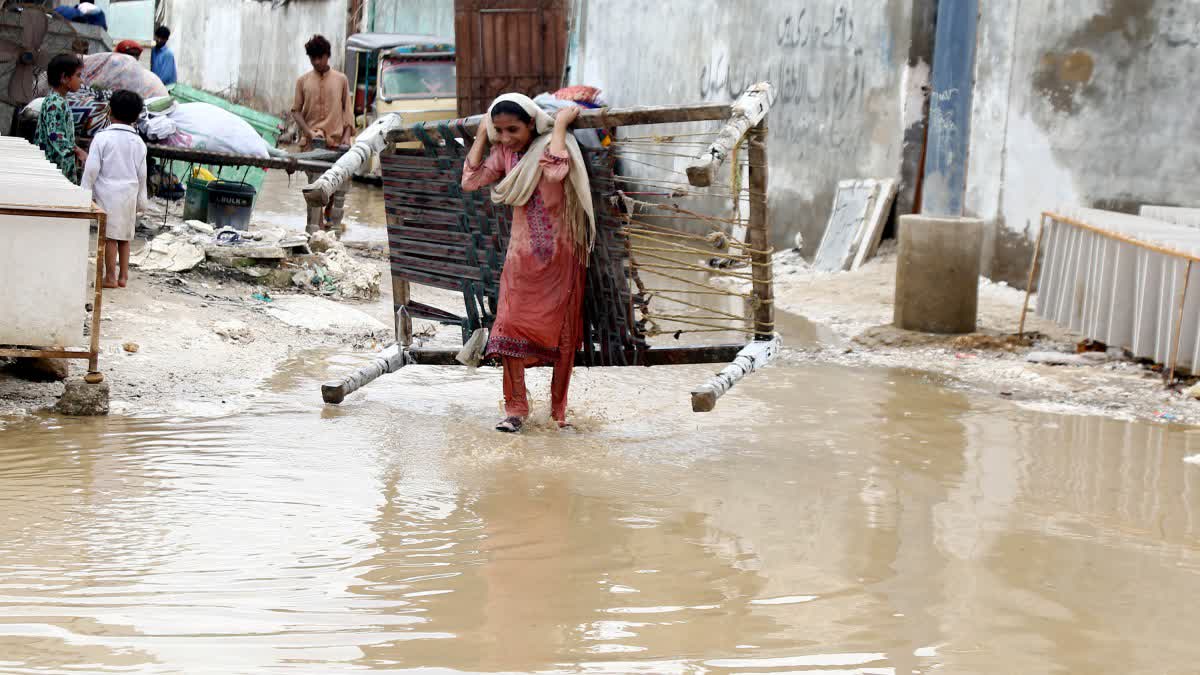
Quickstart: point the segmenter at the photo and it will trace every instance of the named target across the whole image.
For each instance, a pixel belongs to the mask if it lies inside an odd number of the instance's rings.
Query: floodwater
[[[222,418],[19,418],[0,433],[0,672],[304,672],[825,673],[1193,673],[1200,667],[1200,467],[1182,461],[1200,450],[1185,429],[1029,411],[1005,401],[969,396],[914,372],[839,368],[783,361],[744,382],[704,416],[689,412],[687,391],[712,369],[701,367],[580,371],[573,391],[578,433],[560,433],[543,423],[523,435],[497,435],[499,379],[495,371],[416,367],[382,378],[335,408],[320,405],[318,383],[359,361],[362,355],[312,352],[286,365],[251,409]],[[548,373],[539,370],[531,387],[544,416]]]
[[[256,226],[274,226],[303,231],[306,226],[306,204],[299,189],[308,182],[302,172],[289,177],[285,171],[267,171],[263,184],[261,194],[255,205],[252,221]],[[346,230],[341,237],[344,242],[386,248],[387,236],[384,215],[384,201],[382,189],[357,183],[347,192],[343,221]]]

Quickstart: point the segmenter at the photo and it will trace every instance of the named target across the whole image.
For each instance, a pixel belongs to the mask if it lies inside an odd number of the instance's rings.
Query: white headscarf
[[[554,119],[528,97],[518,93],[508,93],[497,97],[490,105],[484,121],[489,140],[494,143],[498,141],[498,134],[491,124],[492,109],[500,102],[508,101],[518,104],[533,119],[536,136],[519,162],[503,179],[492,188],[492,199],[494,203],[518,206],[526,204],[539,184],[542,173],[540,160],[551,142]],[[577,250],[585,264],[594,245],[595,235],[595,223],[591,193],[586,167],[578,143],[573,134],[567,133],[565,140],[571,166],[568,176],[571,189],[564,189],[565,202],[563,211],[565,224],[572,232]]]

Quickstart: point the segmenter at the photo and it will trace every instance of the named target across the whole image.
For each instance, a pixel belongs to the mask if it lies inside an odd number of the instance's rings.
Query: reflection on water
[[[336,409],[319,406],[315,384],[357,357],[309,352],[272,380],[254,408],[220,419],[24,419],[8,424],[0,439],[0,672],[177,672],[341,672],[366,669],[435,672],[724,672],[883,673],[1194,672],[1200,665],[1200,608],[1184,599],[1200,596],[1200,468],[1181,460],[1198,449],[1183,430],[1034,412],[944,389],[913,373],[781,364],[745,382],[707,416],[688,413],[687,392],[710,368],[581,370],[573,395],[581,433],[562,435],[544,423],[515,438],[488,430],[498,413],[499,379],[495,372],[415,367],[381,379]],[[532,373],[531,392],[546,401],[549,373]]]
[[[300,189],[308,182],[303,173],[297,173],[289,177],[286,172],[279,170],[268,170],[259,197],[256,202],[252,222],[255,227],[282,227],[293,230],[303,231],[306,226],[306,204]],[[344,241],[370,244],[385,247],[387,241],[383,192],[379,186],[353,182],[346,197],[344,216],[345,233],[341,236]]]

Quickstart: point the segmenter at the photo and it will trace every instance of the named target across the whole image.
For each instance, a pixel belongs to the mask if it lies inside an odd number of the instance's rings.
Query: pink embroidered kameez
[[[543,172],[538,185],[526,205],[513,207],[511,236],[501,277],[497,316],[485,350],[486,357],[498,356],[503,358],[506,414],[524,418],[530,412],[524,384],[524,370],[527,365],[541,364],[554,365],[552,387],[552,418],[565,421],[568,388],[575,355],[582,338],[582,303],[586,270],[578,256],[572,235],[561,219],[565,207],[564,184],[572,164],[566,155],[559,156],[548,148],[539,160]],[[468,191],[474,191],[500,180],[517,164],[522,155],[502,146],[494,146],[481,166],[464,165],[462,188]]]

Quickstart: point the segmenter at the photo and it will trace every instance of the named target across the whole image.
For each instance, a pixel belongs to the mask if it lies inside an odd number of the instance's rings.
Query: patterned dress
[[[582,337],[582,304],[585,267],[577,257],[571,232],[562,225],[561,212],[565,205],[564,186],[570,167],[569,159],[556,155],[548,148],[540,159],[542,179],[527,203],[512,209],[512,230],[501,279],[497,314],[485,351],[486,355],[524,359],[528,363],[554,364],[561,359],[572,359]],[[481,166],[464,165],[462,187],[469,191],[477,190],[502,178],[515,167],[522,156],[502,146],[496,146]]]
[[[76,142],[75,137],[75,123],[66,99],[55,91],[44,99],[38,121],[35,138],[37,144],[44,152],[48,160],[58,166],[66,177],[73,182],[78,183],[77,159],[75,153]]]

